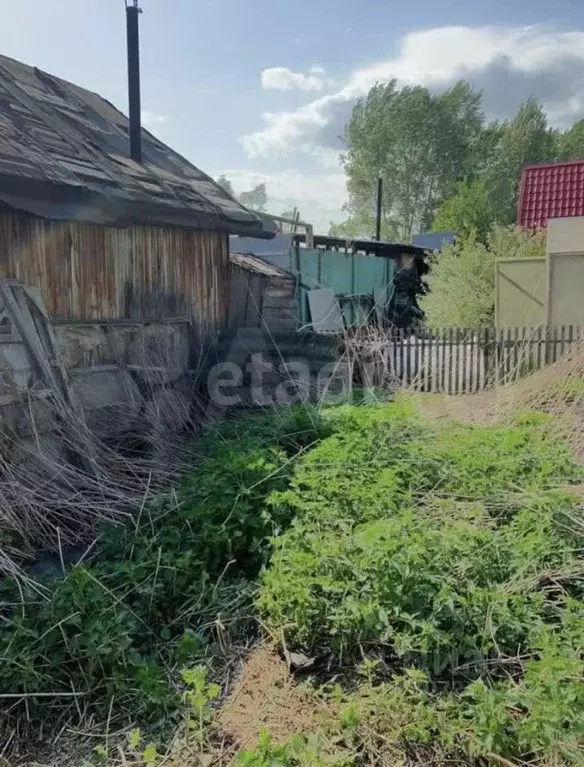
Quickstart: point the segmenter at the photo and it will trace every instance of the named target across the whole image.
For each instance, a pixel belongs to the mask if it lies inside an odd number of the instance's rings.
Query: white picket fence
[[[553,363],[576,344],[584,344],[584,328],[571,326],[551,327],[540,326],[535,328],[487,328],[476,330],[449,328],[414,335],[404,331],[391,333],[381,345],[377,340],[375,352],[364,352],[361,365],[368,383],[372,384],[388,377],[399,380],[402,384],[418,391],[452,394],[474,393],[515,380]]]

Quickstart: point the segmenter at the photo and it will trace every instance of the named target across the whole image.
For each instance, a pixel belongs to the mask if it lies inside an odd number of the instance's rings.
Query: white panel
[[[584,251],[584,217],[570,217],[564,218],[549,219],[547,227],[547,253],[559,253],[580,252]]]
[[[332,289],[328,288],[308,291],[308,298],[313,327],[316,332],[341,332],[344,328],[343,320],[339,304]]]

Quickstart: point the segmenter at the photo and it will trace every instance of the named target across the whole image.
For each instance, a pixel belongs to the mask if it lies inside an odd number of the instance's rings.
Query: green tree
[[[558,136],[558,159],[566,161],[576,160],[580,160],[584,159],[584,120],[579,120],[569,129]]]
[[[433,230],[437,232],[446,231],[453,231],[460,237],[466,237],[474,232],[479,242],[485,242],[496,218],[496,213],[484,182],[481,178],[473,181],[459,182],[453,195],[443,201],[437,211],[433,225]]]
[[[375,215],[362,212],[351,216],[343,222],[337,223],[331,222],[329,226],[329,236],[333,237],[344,238],[348,240],[363,239],[371,238],[375,234],[376,226]],[[387,220],[383,219],[381,230],[381,239],[389,241],[396,239],[395,229],[389,224]]]
[[[372,235],[374,231],[378,176],[384,179],[382,210],[382,231],[385,238],[409,240],[414,230],[429,228],[438,205],[471,170],[474,145],[480,132],[483,119],[481,111],[481,96],[465,82],[459,82],[443,94],[433,94],[425,87],[405,87],[399,90],[395,80],[387,84],[377,84],[355,106],[345,132],[347,150],[343,160],[347,176],[349,221],[342,226],[358,235]]]
[[[474,138],[471,145],[470,171],[468,175],[468,180],[472,180],[484,175],[487,170],[494,165],[500,149],[501,142],[507,128],[507,124],[497,121],[493,121],[485,124]]]
[[[528,258],[545,256],[545,232],[533,233],[523,229],[498,227],[491,232],[486,243],[480,242],[474,232],[459,240],[455,245],[445,249],[436,257],[432,265],[429,280],[430,293],[422,300],[421,307],[425,313],[427,325],[431,327],[442,327],[455,326],[467,328],[478,328],[493,325],[495,306],[495,266],[497,259],[505,257]]]
[[[232,196],[236,196],[235,195],[232,183],[225,175],[221,175],[217,180],[218,185],[221,187]]]
[[[490,198],[497,213],[497,219],[509,225],[515,221],[518,190],[523,167],[530,164],[546,163],[555,160],[557,148],[556,134],[548,125],[546,115],[541,105],[533,96],[522,104],[514,118],[503,126],[501,137],[491,162],[485,172],[485,181]]]
[[[241,204],[253,211],[262,212],[266,211],[267,201],[266,183],[261,183],[249,191],[241,194],[239,198]]]

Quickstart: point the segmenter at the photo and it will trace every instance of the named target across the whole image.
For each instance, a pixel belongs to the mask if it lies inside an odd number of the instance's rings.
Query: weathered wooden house
[[[139,129],[140,161],[131,158],[129,119],[100,96],[44,72],[5,57],[0,57],[0,276],[17,278],[30,285],[39,287],[50,316],[63,319],[157,319],[183,316],[192,319],[203,331],[221,327],[227,320],[229,297],[229,233],[261,238],[274,236],[267,222],[243,207],[210,178],[149,133]]]

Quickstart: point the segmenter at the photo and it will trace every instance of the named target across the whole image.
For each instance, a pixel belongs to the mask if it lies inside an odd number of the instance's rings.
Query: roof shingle
[[[270,228],[265,219],[244,208],[212,179],[143,129],[143,165],[136,164],[130,159],[128,119],[110,103],[98,95],[73,84],[6,57],[0,56],[0,201],[11,208],[54,219],[75,219],[116,226],[143,224],[214,230],[255,237],[272,237],[276,230]]]
[[[548,219],[578,216],[584,216],[584,160],[578,161],[524,167],[522,174],[517,220],[517,225],[528,228],[542,228],[547,226]]]

